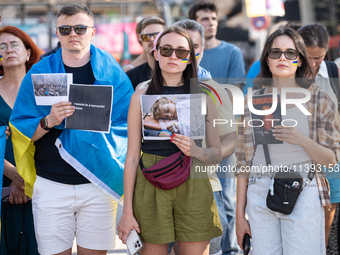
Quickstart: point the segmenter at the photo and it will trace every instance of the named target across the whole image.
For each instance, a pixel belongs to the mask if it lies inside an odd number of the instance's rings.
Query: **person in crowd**
[[[336,109],[338,109],[338,100],[336,95],[331,85],[332,79],[329,78],[339,78],[337,77],[330,77],[328,73],[327,61],[324,60],[326,55],[328,51],[328,46],[330,38],[326,28],[323,25],[316,23],[313,24],[305,25],[297,31],[304,40],[307,50],[310,61],[313,74],[313,77],[315,77],[315,83],[323,90],[327,93],[336,105]]]
[[[313,75],[315,79],[315,84],[319,86],[322,90],[326,92],[335,104],[336,109],[338,109],[338,99],[333,88],[331,83],[335,81],[335,86],[339,87],[339,75],[338,71],[334,77],[330,77],[329,72],[330,66],[333,65],[336,71],[338,68],[334,63],[324,60],[328,50],[329,39],[329,35],[326,28],[322,25],[317,23],[302,26],[298,31],[298,32],[303,39],[305,43],[310,62]],[[340,202],[340,182],[339,173],[326,170],[326,176],[329,182],[332,207],[331,210],[325,209],[325,224],[326,244],[327,244],[330,231],[336,208],[336,204]],[[339,168],[339,163],[335,167]]]
[[[141,36],[143,51],[147,56],[147,62],[136,67],[131,70],[126,72],[126,73],[130,79],[134,89],[142,82],[151,79],[151,72],[155,63],[153,56],[149,53],[152,49],[154,40],[158,34],[166,28],[165,22],[163,19],[156,17],[149,17],[143,21],[142,25]]]
[[[124,244],[130,230],[135,229],[140,233],[144,247],[141,251],[141,255],[146,254],[168,254],[168,244],[177,240],[180,254],[209,254],[209,240],[222,234],[215,202],[208,178],[195,178],[189,177],[184,183],[170,190],[163,190],[152,185],[144,176],[139,165],[142,150],[142,162],[147,169],[171,154],[181,151],[186,155],[194,158],[192,167],[200,161],[206,164],[214,164],[219,162],[221,158],[220,144],[218,133],[212,124],[212,119],[217,118],[216,109],[212,101],[207,97],[207,115],[206,119],[207,147],[203,148],[187,136],[176,134],[171,136],[171,140],[143,141],[141,135],[142,129],[140,96],[144,94],[190,94],[190,78],[197,78],[197,70],[194,46],[189,34],[184,29],[177,27],[171,27],[161,33],[154,49],[153,54],[156,62],[151,81],[148,85],[136,91],[131,98],[128,120],[128,151],[124,171],[124,201],[123,214],[118,225],[118,234]]]
[[[216,37],[218,24],[217,17],[217,8],[214,3],[206,2],[197,2],[189,8],[189,19],[195,20],[204,27],[205,32],[204,55],[200,63],[200,65],[211,73],[212,78],[221,83],[225,83],[238,84],[238,86],[242,87],[243,78],[245,77],[245,68],[243,56],[241,50],[236,46],[227,42],[218,40]],[[227,172],[223,174],[219,174],[220,181],[222,186],[222,195],[228,221],[228,226],[223,238],[223,245],[222,247],[224,255],[233,255],[238,253],[239,249],[236,238],[235,229],[235,213],[236,205],[235,201],[236,185],[235,179],[233,173]],[[235,166],[234,154],[224,159],[220,162],[221,167]]]
[[[126,153],[127,133],[127,115],[131,96],[133,91],[131,83],[123,70],[110,54],[90,44],[95,35],[94,20],[92,12],[83,4],[66,4],[58,11],[56,21],[56,33],[62,47],[55,53],[43,59],[33,66],[24,78],[13,109],[10,121],[16,163],[19,173],[24,176],[26,192],[32,197],[35,232],[40,254],[71,254],[74,237],[76,238],[78,254],[106,254],[107,250],[114,248],[115,238],[115,216],[118,202],[123,194],[123,165]],[[72,73],[74,84],[112,85],[114,92],[112,102],[111,126],[108,133],[93,132],[71,129],[65,129],[65,118],[73,115],[75,108],[70,102],[62,101],[49,106],[36,105],[31,74],[47,74],[51,73]]]
[[[147,62],[147,52],[146,52],[143,50],[141,54],[128,65],[125,68],[124,66],[124,71],[126,72],[138,66]],[[136,28],[136,33],[137,39],[140,45],[143,46],[143,42],[141,38],[141,34],[142,26],[143,21],[149,17],[144,17],[146,18],[143,18],[137,23]]]
[[[222,106],[218,105],[217,110],[219,119],[234,120],[232,113],[232,108],[230,99],[225,89],[219,88],[211,78],[209,71],[201,67],[200,63],[204,53],[205,34],[204,27],[196,21],[189,19],[184,19],[186,20],[179,21],[173,24],[173,26],[178,26],[184,28],[190,35],[194,43],[196,59],[198,67],[198,78],[203,82],[213,86],[220,96],[222,100]],[[223,231],[223,235],[219,237],[215,238],[210,241],[210,254],[218,253],[222,248],[223,237],[226,235],[228,227],[228,221],[225,207],[222,196],[222,188],[221,183],[216,174],[212,173],[210,177],[210,181],[214,192],[214,196],[218,210],[221,224]],[[221,142],[222,159],[227,158],[234,153],[236,142],[236,127],[228,125],[219,125],[219,131]]]
[[[296,31],[288,27],[282,27],[269,36],[265,43],[261,56],[261,71],[257,82],[263,84],[265,88],[254,92],[254,94],[263,94],[274,93],[274,87],[280,94],[283,88],[302,88],[311,93],[311,99],[302,106],[312,115],[305,115],[296,105],[287,105],[287,114],[281,118],[297,120],[297,125],[279,125],[274,127],[273,133],[276,140],[284,142],[280,144],[269,144],[268,148],[272,169],[277,169],[286,166],[302,175],[304,182],[300,184],[307,185],[300,194],[292,212],[288,214],[273,211],[267,207],[266,200],[267,195],[274,195],[276,190],[272,188],[272,179],[274,172],[262,166],[267,166],[265,147],[259,144],[254,146],[252,128],[248,125],[239,125],[237,143],[235,152],[237,159],[237,202],[236,219],[237,239],[240,246],[246,233],[251,234],[252,240],[253,254],[281,254],[285,255],[310,254],[326,254],[325,248],[324,211],[322,206],[330,206],[328,187],[324,174],[316,165],[334,166],[340,155],[339,150],[340,132],[340,118],[334,103],[326,93],[313,83],[312,75],[307,52],[303,40]],[[294,100],[305,96],[300,93],[287,93],[287,98]],[[304,183],[313,167],[317,169],[311,182]],[[245,106],[244,122],[251,120],[251,114],[246,104]],[[245,217],[245,210],[247,206],[249,223]],[[309,233],[306,239],[305,233]]]
[[[32,209],[32,204],[25,194],[25,187],[23,178],[18,174],[14,158],[12,143],[11,139],[7,139],[5,155],[3,185],[4,189],[10,189],[8,202],[1,202],[1,249],[0,254],[38,254],[37,245],[34,231]],[[18,28],[11,26],[5,26],[0,31],[0,76],[3,76],[0,80],[0,126],[8,126],[10,117],[22,80],[26,74],[39,59],[39,49],[28,35]]]
[[[204,56],[201,61],[200,65],[205,69],[210,71],[213,78],[233,78],[245,78],[245,68],[243,56],[241,50],[235,45],[217,39],[216,37],[218,24],[217,17],[217,8],[214,3],[206,2],[197,2],[189,8],[189,19],[195,20],[205,28],[205,39]]]

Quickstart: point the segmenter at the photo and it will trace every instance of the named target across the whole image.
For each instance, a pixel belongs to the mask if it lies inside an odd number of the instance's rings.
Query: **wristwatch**
[[[42,129],[43,127],[43,129],[48,131],[52,129],[53,128],[48,128],[47,116],[44,116],[40,121],[40,125]]]

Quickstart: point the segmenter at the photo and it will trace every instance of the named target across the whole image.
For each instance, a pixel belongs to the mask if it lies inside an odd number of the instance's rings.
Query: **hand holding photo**
[[[73,75],[70,73],[55,73],[51,74],[32,74],[32,80],[34,92],[35,97],[37,105],[52,105],[59,102],[64,101],[68,101],[69,86],[73,80]]]
[[[202,100],[202,95],[198,94],[192,95],[188,94],[180,95],[142,95],[141,101],[142,107],[143,133],[143,138],[146,140],[169,140],[172,133],[182,134],[195,139],[203,138],[205,133],[205,116],[201,114]]]

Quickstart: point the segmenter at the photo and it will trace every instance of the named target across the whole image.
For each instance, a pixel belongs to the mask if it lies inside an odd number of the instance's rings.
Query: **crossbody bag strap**
[[[304,182],[302,186],[302,190],[303,189],[307,187],[309,183],[311,183],[314,177],[315,173],[315,167],[313,170],[311,166],[309,169],[309,171],[307,177],[307,178]],[[267,166],[271,165],[271,161],[269,151],[268,146],[267,144],[263,144],[263,148],[265,157],[266,163]],[[259,94],[264,94],[265,87],[262,89],[261,89]]]
[[[265,157],[266,163],[267,166],[271,165],[271,162],[269,154],[268,146],[267,144],[263,144],[263,148]]]

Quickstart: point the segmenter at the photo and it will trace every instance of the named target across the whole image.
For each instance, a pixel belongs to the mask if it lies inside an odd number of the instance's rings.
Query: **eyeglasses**
[[[65,36],[70,35],[73,27],[76,34],[79,35],[85,35],[88,27],[90,28],[94,28],[89,26],[84,25],[80,25],[72,26],[63,25],[58,27],[60,35]]]
[[[9,44],[9,45],[5,43],[1,43],[0,46],[0,52],[4,53],[5,52],[8,50],[8,47],[11,47],[12,50],[15,51],[19,50],[21,46],[22,45],[18,42],[13,42]]]
[[[182,59],[186,59],[188,55],[191,51],[184,49],[176,49],[166,46],[160,46],[162,47],[158,47],[157,50],[160,49],[160,55],[164,57],[170,57],[172,54],[174,50],[177,58]]]
[[[141,37],[142,41],[147,42],[149,42],[152,36],[154,40],[156,37],[160,32],[155,32],[157,33],[142,34]]]
[[[298,51],[293,49],[289,49],[285,51],[284,52],[276,48],[275,48],[268,50],[268,57],[272,59],[279,59],[283,53],[286,59],[289,60],[294,60],[298,57],[299,53]]]

